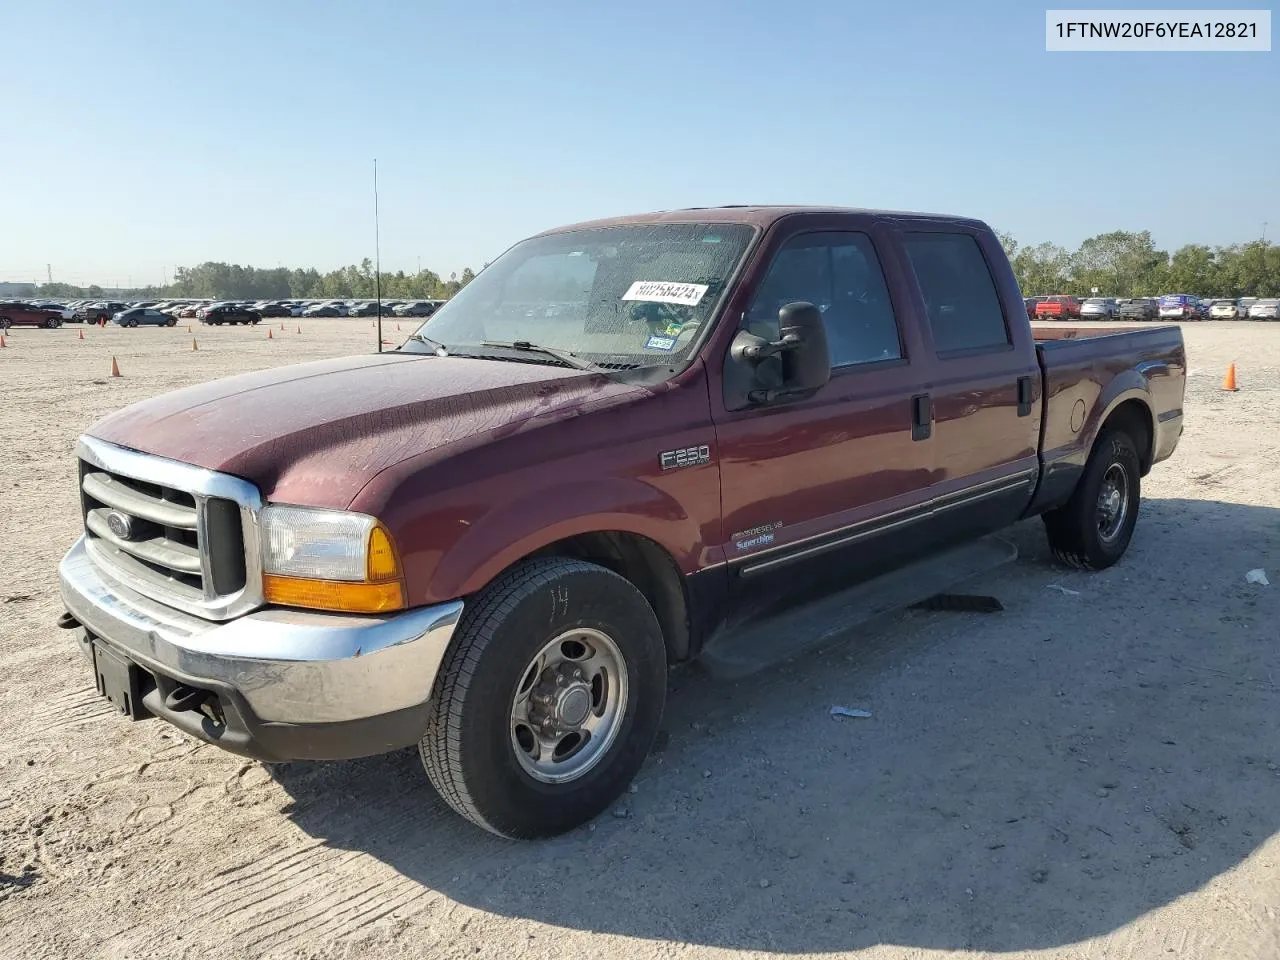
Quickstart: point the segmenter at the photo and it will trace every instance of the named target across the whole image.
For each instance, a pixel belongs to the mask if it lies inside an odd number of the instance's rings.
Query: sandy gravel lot
[[[57,628],[56,563],[79,532],[72,441],[100,415],[140,398],[234,372],[373,349],[370,323],[353,319],[254,328],[208,329],[178,329],[11,331],[0,357],[3,498],[0,502],[0,960],[73,957],[624,958],[758,956],[1149,958],[1179,957],[1277,960],[1280,943],[1280,324],[1198,324],[1185,327],[1191,359],[1187,431],[1177,455],[1148,478],[1138,532],[1125,562],[1098,576],[1054,567],[1036,521],[1015,529],[1021,560],[971,585],[1003,600],[1001,615],[908,613],[801,662],[736,683],[716,682],[695,668],[676,673],[666,723],[669,738],[644,769],[623,811],[551,843],[507,844],[468,826],[436,800],[412,752],[348,763],[262,767],[200,744],[155,721],[132,724],[110,714],[67,636]],[[831,720],[832,703],[871,709],[871,720]],[[1240,393],[1217,389],[1230,360],[1239,362]],[[1266,568],[1271,587],[1245,583],[1254,567]],[[113,353],[125,376],[107,377]]]

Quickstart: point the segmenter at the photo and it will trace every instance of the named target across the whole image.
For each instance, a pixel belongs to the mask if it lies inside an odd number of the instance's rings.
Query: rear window
[[[923,296],[936,350],[940,354],[987,349],[1001,349],[1011,342],[993,277],[975,238],[968,234],[912,233],[904,236],[904,245]]]

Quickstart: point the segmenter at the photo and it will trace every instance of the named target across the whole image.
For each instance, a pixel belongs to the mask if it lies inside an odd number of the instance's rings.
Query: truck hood
[[[375,474],[412,456],[470,442],[477,443],[546,421],[573,416],[632,394],[638,389],[598,374],[549,365],[477,359],[390,353],[319,361],[244,374],[183,389],[134,404],[103,419],[88,430],[89,435],[125,447],[238,476],[255,483],[267,500],[344,509]]]

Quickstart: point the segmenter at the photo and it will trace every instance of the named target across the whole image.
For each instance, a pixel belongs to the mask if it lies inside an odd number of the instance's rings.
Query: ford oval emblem
[[[109,529],[117,538],[124,540],[131,540],[133,533],[132,516],[113,510],[106,516],[106,522]]]

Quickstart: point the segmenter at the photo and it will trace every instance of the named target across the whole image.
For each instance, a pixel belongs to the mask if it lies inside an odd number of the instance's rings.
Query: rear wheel
[[[517,564],[470,600],[436,679],[430,719],[420,745],[420,757],[434,787],[456,812],[489,831],[512,839],[560,834],[593,818],[614,802],[640,768],[658,730],[665,698],[666,656],[659,625],[645,597],[628,580],[600,566],[576,560],[546,557]]]
[[[11,320],[7,317],[0,316],[0,330],[7,330],[11,325]]]
[[[1100,570],[1111,566],[1123,556],[1130,542],[1138,516],[1140,502],[1141,464],[1136,445],[1129,434],[1118,430],[1107,430],[1097,441],[1071,499],[1062,507],[1043,516],[1050,547],[1061,562],[1081,569]]]

